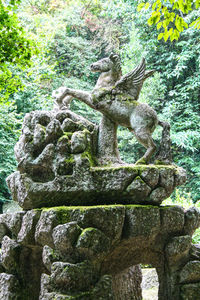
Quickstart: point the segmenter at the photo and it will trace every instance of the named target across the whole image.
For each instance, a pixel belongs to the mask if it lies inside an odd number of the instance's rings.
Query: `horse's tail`
[[[163,128],[162,132],[162,136],[160,145],[158,154],[157,159],[158,160],[166,164],[171,164],[172,162],[171,144],[170,129],[170,124],[167,122],[162,121],[158,120],[158,125],[162,126]]]

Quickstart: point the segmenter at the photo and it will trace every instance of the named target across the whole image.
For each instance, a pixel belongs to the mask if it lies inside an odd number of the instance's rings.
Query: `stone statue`
[[[156,113],[148,104],[137,102],[144,81],[155,72],[154,70],[146,71],[145,59],[131,72],[123,76],[122,75],[120,60],[119,56],[112,53],[109,57],[102,59],[91,65],[91,72],[101,72],[95,87],[91,93],[86,91],[76,90],[64,87],[57,90],[57,93],[54,93],[57,103],[62,103],[71,96],[85,103],[95,110],[100,111],[103,115],[99,130],[99,143],[98,154],[100,162],[104,164],[107,162],[120,163],[119,153],[118,155],[116,133],[118,124],[119,125],[126,127],[134,134],[139,143],[143,145],[147,149],[146,152],[142,158],[138,160],[137,164],[147,164],[156,150],[156,146],[151,136],[157,125],[161,125],[164,129],[169,128],[169,124],[165,122],[161,122],[158,118]]]
[[[145,60],[129,74],[122,76],[119,57],[115,54],[90,66],[92,70],[102,72],[94,89],[91,93],[64,88],[52,111],[33,111],[25,115],[21,136],[15,147],[15,155],[18,162],[18,170],[6,179],[13,198],[24,210],[13,213],[0,214],[0,298],[4,300],[94,300],[98,299],[111,300],[128,299],[141,300],[141,275],[138,264],[150,264],[157,269],[159,283],[158,300],[200,299],[200,245],[192,245],[192,234],[200,225],[200,212],[195,208],[185,210],[178,206],[160,206],[163,200],[170,196],[174,189],[186,181],[186,173],[183,169],[172,164],[145,165],[140,162],[148,162],[156,148],[150,135],[159,123],[164,127],[159,157],[169,160],[169,125],[160,123],[154,110],[147,105],[137,102],[143,82],[153,71],[145,71]],[[117,149],[116,130],[119,123],[134,132],[139,141],[148,149],[138,165],[129,164],[114,165],[120,161]],[[82,100],[93,108],[102,112],[103,116],[99,127],[68,109],[73,97]]]

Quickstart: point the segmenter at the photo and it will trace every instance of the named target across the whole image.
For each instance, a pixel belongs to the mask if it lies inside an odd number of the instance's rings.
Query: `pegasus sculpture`
[[[99,130],[99,144],[98,151],[99,159],[103,161],[120,162],[119,154],[117,148],[117,126],[120,125],[128,128],[135,136],[139,143],[143,145],[146,149],[145,155],[136,162],[139,163],[147,164],[156,150],[156,146],[152,138],[152,134],[158,124],[165,128],[169,128],[169,124],[165,122],[161,122],[158,118],[156,112],[147,104],[138,102],[139,95],[145,80],[154,73],[154,70],[146,70],[145,58],[141,62],[134,70],[123,76],[122,75],[121,65],[119,56],[115,54],[111,54],[109,57],[101,59],[91,65],[91,71],[101,73],[92,92],[90,92],[63,87],[60,88],[53,94],[60,106],[67,98],[70,102],[72,98],[75,98],[87,104],[87,105],[103,114]]]

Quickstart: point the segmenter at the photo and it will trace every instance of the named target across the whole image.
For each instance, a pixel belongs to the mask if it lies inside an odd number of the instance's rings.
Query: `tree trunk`
[[[140,265],[136,265],[128,268],[124,270],[124,271],[113,276],[112,285],[114,297],[114,300],[142,300],[142,291],[141,286],[142,278],[142,274]]]

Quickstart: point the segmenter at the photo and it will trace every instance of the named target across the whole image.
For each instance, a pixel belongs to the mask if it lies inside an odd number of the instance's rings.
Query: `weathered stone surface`
[[[18,300],[27,300],[27,294],[32,300],[39,299],[72,299],[89,300],[104,299],[115,300],[115,295],[111,284],[117,273],[123,272],[124,268],[128,268],[139,263],[150,264],[156,267],[159,277],[160,290],[159,297],[163,300],[184,298],[188,295],[198,295],[196,288],[200,281],[199,274],[200,251],[199,246],[191,244],[191,235],[182,235],[185,229],[188,214],[181,207],[173,206],[162,207],[139,205],[108,205],[110,206],[66,207],[53,207],[49,209],[39,209],[15,215],[16,220],[12,220],[12,214],[6,214],[1,217],[2,222],[9,225],[9,221],[15,225],[18,219],[22,230],[12,227],[8,229],[10,237],[4,236],[2,243],[2,263],[0,258],[0,273],[8,272],[13,273],[20,282],[20,289],[13,293],[8,287],[11,299],[19,296]],[[189,215],[195,216],[194,221],[190,222],[190,233],[193,232],[192,227],[197,227],[198,213],[193,210],[189,210]],[[194,285],[195,291],[191,290],[189,283]],[[38,286],[41,279],[41,292]],[[3,288],[7,288],[6,282]],[[17,238],[20,244],[16,242]]]
[[[151,194],[149,196],[150,202],[153,204],[159,205],[161,204],[163,200],[167,198],[167,193],[164,187],[159,187],[157,188],[151,192]]]
[[[200,244],[192,244],[190,251],[190,256],[192,260],[200,260]]]
[[[185,183],[186,182],[187,176],[186,172],[183,168],[179,167],[178,166],[177,171],[175,175],[175,178],[174,183],[176,187]]]
[[[108,275],[105,275],[101,277],[94,288],[91,293],[91,300],[100,299],[110,300],[114,300],[114,298],[112,290],[112,277]]]
[[[184,209],[181,207],[177,206],[173,206],[171,207],[162,207],[160,208],[161,218],[161,223],[163,230],[169,234],[181,233],[183,229],[185,218]]]
[[[17,240],[18,242],[27,246],[28,245],[34,245],[35,243],[35,228],[40,216],[41,211],[36,211],[30,210],[32,211],[28,211],[24,216],[22,222],[21,229],[18,234]]]
[[[113,243],[120,239],[121,236],[124,223],[125,213],[125,207],[121,205],[111,205],[109,206],[105,206],[89,207],[80,209],[78,208],[73,210],[71,214],[71,216],[72,220],[76,220],[81,227],[84,228],[93,227],[98,229],[102,231],[107,237],[111,238],[111,239]]]
[[[50,247],[46,245],[43,248],[42,257],[43,263],[49,272],[51,271],[51,267],[52,263],[60,260],[61,259],[57,252],[55,250]]]
[[[2,262],[3,267],[7,270],[5,271],[12,272],[12,271],[16,272],[17,266],[17,265],[19,262],[20,249],[20,245],[15,241],[6,236],[5,235],[2,241],[2,246],[1,248],[2,252],[1,256]]]
[[[53,211],[49,210],[50,211],[43,211],[37,224],[35,234],[35,239],[38,244],[43,245],[41,246],[47,245],[51,247],[54,247],[53,239],[52,237],[52,233],[53,229],[59,222],[57,218],[57,214]]]
[[[134,198],[132,199],[144,199],[150,194],[151,190],[151,189],[138,175],[133,181],[127,188],[127,192]]]
[[[164,168],[162,169],[161,167],[160,172],[160,185],[165,188],[165,189],[168,193],[170,195],[173,190],[174,182],[174,172],[172,168],[167,168],[169,169]]]
[[[179,268],[180,265],[184,264],[188,260],[190,248],[191,248],[191,236],[180,236],[178,237],[174,237],[167,245],[165,251],[169,264],[172,268]]]
[[[19,284],[17,278],[13,275],[12,274],[0,273],[0,295],[1,299],[6,300],[20,300],[19,289]]]
[[[81,153],[85,151],[87,147],[87,139],[86,132],[82,132],[78,131],[74,133],[73,134],[71,140],[71,152],[75,154],[77,153]]]
[[[21,227],[22,219],[25,213],[26,212],[18,212],[14,213],[11,213],[13,214],[8,213],[0,215],[0,243],[5,235],[7,235],[11,237],[16,238]]]
[[[50,299],[52,299],[45,296],[47,293],[52,291],[50,282],[51,280],[50,281],[50,276],[44,273],[42,274],[41,275],[41,286],[39,300]]]
[[[81,229],[77,224],[76,222],[70,222],[65,224],[56,226],[53,230],[52,236],[53,238],[53,240],[56,250],[59,250],[59,252],[64,254],[64,253],[68,252],[73,251],[73,247],[77,240],[79,235],[81,234]]]
[[[110,238],[106,237],[104,233],[99,230],[95,228],[90,227],[85,229],[84,229],[77,241],[76,247],[80,254],[86,257],[98,257],[99,255],[108,251],[110,247]]]
[[[3,238],[5,235],[10,236],[11,234],[11,233],[8,228],[4,222],[3,223],[1,219],[0,228],[0,243],[1,243]]]
[[[184,300],[195,300],[200,299],[200,283],[194,283],[192,284],[186,284],[182,286],[181,287],[181,299]]]
[[[18,161],[18,171],[8,177],[7,182],[12,194],[13,198],[24,210],[49,206],[68,205],[88,205],[99,204],[104,205],[116,203],[123,204],[148,204],[159,205],[168,196],[172,193],[174,187],[184,182],[184,171],[176,166],[166,165],[130,165],[122,164],[115,148],[112,150],[117,153],[109,154],[115,158],[119,165],[110,166],[97,166],[97,146],[99,142],[97,128],[94,124],[68,110],[62,111],[54,110],[50,112],[40,111],[33,112],[29,114],[25,118],[21,137],[15,148],[16,157]]]
[[[184,266],[180,273],[180,283],[190,283],[199,282],[200,280],[200,261],[190,261]]]
[[[127,206],[125,219],[126,221],[126,226],[124,232],[125,236],[133,237],[135,238],[139,238],[144,241],[143,242],[147,243],[148,239],[153,237],[159,232],[160,228],[160,216],[159,209],[155,207],[149,206],[139,206],[129,205],[131,206]]]
[[[187,234],[192,235],[196,229],[200,226],[200,210],[194,207],[192,207],[187,210],[185,214],[185,221],[184,230],[185,234]]]
[[[152,166],[151,168],[145,168],[142,170],[141,170],[140,174],[142,179],[147,183],[147,185],[153,188],[158,184],[159,176],[159,169],[155,167]]]
[[[96,282],[97,274],[94,269],[94,267],[87,261],[85,261],[80,263],[74,264],[58,262],[53,263],[51,269],[51,278],[52,282],[62,290],[66,292],[69,291],[83,291]]]

